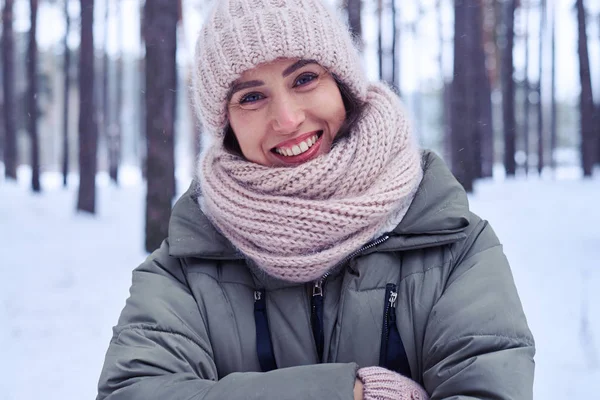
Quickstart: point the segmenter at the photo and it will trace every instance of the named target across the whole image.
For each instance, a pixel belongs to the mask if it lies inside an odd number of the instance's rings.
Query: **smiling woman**
[[[205,132],[213,139],[200,158],[195,182],[173,209],[168,240],[134,272],[131,294],[115,330],[100,380],[98,400],[137,399],[365,399],[370,400],[472,398],[532,399],[534,344],[501,245],[489,225],[470,212],[464,190],[436,155],[419,149],[399,97],[382,82],[367,82],[347,27],[318,0],[222,0],[216,3],[198,38],[195,60],[194,101]]]

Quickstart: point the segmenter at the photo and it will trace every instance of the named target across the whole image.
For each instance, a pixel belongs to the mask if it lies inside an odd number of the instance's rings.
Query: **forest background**
[[[9,400],[36,398],[76,399],[93,397],[104,352],[131,281],[131,270],[166,237],[171,206],[193,178],[203,137],[189,97],[195,38],[211,5],[209,0],[2,0],[0,55],[0,237],[0,341],[8,344],[0,356],[11,361],[0,365],[0,391]],[[472,209],[490,221],[503,243],[537,345],[535,398],[594,397],[600,390],[600,235],[600,56],[600,0],[324,0],[341,9],[355,35],[369,79],[384,79],[397,91],[406,105],[421,145],[441,154],[468,192]]]

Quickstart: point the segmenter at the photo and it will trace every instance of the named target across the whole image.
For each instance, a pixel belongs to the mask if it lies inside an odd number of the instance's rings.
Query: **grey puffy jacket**
[[[469,211],[465,192],[437,156],[424,152],[424,178],[411,207],[397,229],[352,255],[325,279],[317,299],[314,284],[295,285],[270,278],[249,264],[211,224],[198,208],[192,187],[177,203],[172,213],[168,240],[134,271],[130,296],[114,330],[101,375],[97,400],[332,399],[352,400],[357,367],[380,365],[392,347],[396,353],[392,357],[405,354],[406,373],[423,385],[433,399],[532,399],[535,346],[501,245],[488,223]],[[276,368],[268,373],[263,362],[269,353]],[[321,313],[315,321],[315,300]]]

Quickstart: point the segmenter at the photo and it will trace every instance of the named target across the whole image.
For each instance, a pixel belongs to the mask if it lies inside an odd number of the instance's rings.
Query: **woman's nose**
[[[276,132],[283,133],[292,133],[298,130],[300,126],[305,119],[305,113],[302,106],[291,96],[285,96],[278,99],[272,103],[272,120],[273,128]]]

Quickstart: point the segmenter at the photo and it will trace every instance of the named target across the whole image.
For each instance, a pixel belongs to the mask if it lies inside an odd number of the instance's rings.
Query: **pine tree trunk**
[[[37,23],[38,0],[30,0],[30,26],[28,47],[27,54],[27,63],[28,89],[27,91],[28,127],[31,143],[31,156],[32,178],[31,185],[34,192],[41,192],[40,177],[39,140],[37,125],[38,115],[37,92],[37,43],[36,39]]]
[[[138,62],[139,74],[138,72],[140,90],[138,96],[138,100],[139,134],[137,143],[138,145],[138,154],[140,161],[140,165],[142,173],[142,177],[145,181],[147,178],[147,149],[146,118],[146,75],[146,60],[141,58]],[[147,23],[145,13],[145,0],[139,0],[140,4],[140,11],[141,19],[140,26],[141,30],[140,41],[140,46],[145,46],[145,40],[147,27]]]
[[[104,3],[104,25],[103,36],[102,79],[100,83],[101,85],[101,102],[99,134],[104,142],[109,169],[110,171],[111,159],[112,133],[111,129],[112,117],[110,95],[110,62],[108,52],[109,11],[112,1]]]
[[[3,77],[4,105],[3,109],[4,115],[4,155],[5,177],[13,180],[17,180],[17,142],[15,112],[16,112],[15,95],[14,52],[13,13],[13,8],[14,0],[5,0],[2,15],[3,24],[2,29],[2,47]]]
[[[484,28],[483,24],[485,15],[483,0],[474,1],[472,15],[474,19],[472,22],[475,33],[473,52],[473,67],[476,69],[477,83],[474,88],[476,95],[477,116],[475,122],[477,125],[477,136],[481,141],[475,145],[475,173],[477,177],[491,177],[493,173],[493,129],[492,114],[491,91],[491,84],[486,61]]]
[[[95,179],[97,168],[97,157],[98,129],[95,109],[94,86],[94,50],[93,27],[94,0],[80,0],[81,8],[81,40],[79,62],[79,87],[80,91],[79,126],[79,166],[80,182],[78,196],[77,210],[95,214],[95,198],[96,190]]]
[[[540,8],[540,38],[538,46],[538,76],[537,93],[538,97],[537,110],[537,145],[538,163],[537,167],[538,173],[541,176],[545,162],[545,146],[543,113],[542,90],[543,62],[543,42],[542,38],[545,36],[546,14],[546,0],[541,0]]]
[[[64,62],[63,66],[64,74],[63,115],[63,125],[62,162],[63,186],[67,188],[69,168],[69,112],[70,90],[70,75],[71,55],[68,43],[68,38],[70,31],[70,18],[68,6],[70,0],[64,0],[65,23],[64,50]]]
[[[436,19],[438,27],[438,46],[439,50],[438,59],[438,67],[441,79],[442,79],[441,108],[441,124],[443,135],[442,147],[443,147],[444,158],[449,165],[451,165],[451,153],[452,155],[451,146],[450,109],[450,91],[448,83],[446,82],[444,62],[444,49],[445,45],[442,27],[443,23],[441,4],[441,0],[436,0],[435,6],[436,10]]]
[[[146,232],[145,248],[149,252],[155,250],[167,236],[172,201],[175,194],[174,161],[174,131],[177,81],[176,72],[176,37],[178,13],[178,4],[172,0],[147,0],[144,11],[145,25],[146,60],[146,102],[147,162]]]
[[[384,80],[383,69],[384,62],[383,57],[383,41],[382,37],[383,11],[382,6],[383,8],[383,0],[377,0],[377,14],[378,36],[378,53],[379,75],[379,80]]]
[[[516,171],[515,155],[516,147],[516,129],[515,106],[515,88],[513,76],[514,66],[513,59],[514,37],[514,16],[516,5],[516,0],[506,0],[504,4],[504,21],[506,33],[506,37],[505,46],[502,53],[502,96],[503,118],[504,142],[504,164],[507,176],[514,176]]]
[[[122,132],[122,115],[123,93],[123,41],[122,4],[122,0],[119,0],[116,6],[117,11],[118,36],[120,41],[119,46],[119,51],[116,68],[116,114],[110,130],[109,161],[109,174],[112,181],[118,185],[118,178],[119,166],[121,158]]]
[[[363,46],[362,31],[362,23],[361,19],[362,9],[362,0],[345,0],[345,7],[347,12],[348,18],[349,27],[353,37],[355,41],[361,50]]]
[[[596,128],[596,136],[597,158],[597,164],[600,164],[600,97],[599,95],[598,104],[596,110],[596,122],[595,124]],[[599,36],[598,39],[600,44],[600,15],[599,13],[597,23]]]
[[[579,57],[581,90],[580,99],[581,129],[581,159],[584,176],[588,177],[592,175],[592,171],[596,156],[596,142],[594,137],[595,129],[593,125],[593,121],[595,110],[593,99],[591,81],[586,29],[586,18],[583,0],[576,0],[578,27],[578,49]]]
[[[556,88],[556,8],[553,2],[552,4],[551,40],[551,115],[550,138],[550,162],[552,170],[555,172],[556,168],[556,159],[557,135],[557,113]]]
[[[523,84],[523,109],[524,115],[523,119],[522,134],[524,156],[524,169],[526,176],[529,172],[530,140],[530,98],[531,85],[529,79],[529,32],[529,4],[524,4],[520,6],[524,9],[525,19],[525,66]]]
[[[399,66],[400,65],[398,53],[398,37],[400,33],[400,29],[398,27],[398,18],[399,18],[397,10],[396,0],[391,0],[392,24],[392,37],[391,58],[392,77],[391,81],[398,95],[402,94],[400,88],[401,84]]]
[[[476,99],[473,87],[474,78],[471,66],[473,62],[472,57],[473,41],[476,40],[472,25],[472,15],[474,11],[467,0],[455,0],[454,57],[454,77],[452,85],[452,102],[451,125],[452,171],[467,192],[473,192],[474,169],[474,143],[476,128],[476,124],[472,121],[476,113],[475,105]]]

